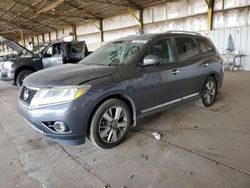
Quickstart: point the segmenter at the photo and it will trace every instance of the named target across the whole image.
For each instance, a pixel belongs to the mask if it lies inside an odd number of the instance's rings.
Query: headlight
[[[4,62],[2,66],[4,70],[10,71],[8,70],[13,70],[13,64],[15,63],[11,62],[7,61],[9,62]]]
[[[77,99],[83,95],[89,90],[91,86],[89,85],[83,85],[85,86],[76,87],[52,88],[42,89],[38,90],[31,102],[30,107],[33,108],[49,105],[64,103]]]

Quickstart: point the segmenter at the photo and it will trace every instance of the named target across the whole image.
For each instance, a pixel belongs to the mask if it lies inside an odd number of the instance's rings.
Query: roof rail
[[[188,34],[192,34],[201,36],[201,34],[197,32],[187,31],[174,30],[170,30],[170,31],[165,32],[168,33],[179,33]]]

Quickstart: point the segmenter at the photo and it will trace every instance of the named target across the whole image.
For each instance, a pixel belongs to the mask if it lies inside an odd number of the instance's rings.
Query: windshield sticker
[[[149,41],[147,40],[134,40],[130,43],[138,43],[145,44]]]

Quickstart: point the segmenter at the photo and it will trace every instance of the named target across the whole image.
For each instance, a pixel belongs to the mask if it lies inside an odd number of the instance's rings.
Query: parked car
[[[4,55],[0,56],[0,73],[1,71],[1,67],[3,66],[1,66],[4,62],[11,61],[15,60],[17,58],[17,54],[13,53],[11,53]]]
[[[0,42],[5,44],[17,52],[18,58],[12,61],[8,61],[2,64],[0,68],[0,79],[5,80],[14,80],[14,83],[20,87],[22,85],[24,78],[36,71],[46,68],[58,65],[69,63],[76,63],[78,62],[88,55],[88,50],[86,45],[84,41],[78,42],[72,42],[58,41],[48,44],[43,44],[37,46],[31,51],[13,41],[0,37]]]
[[[60,66],[37,72],[25,79],[18,98],[18,110],[27,122],[36,130],[57,142],[68,144],[83,144],[88,137],[96,146],[103,148],[112,148],[124,140],[131,125],[135,126],[138,119],[174,106],[190,101],[199,99],[204,107],[208,107],[213,104],[223,81],[222,59],[210,40],[198,34],[182,32],[168,32],[163,34],[150,34],[138,36],[131,36],[119,39],[109,43],[100,48],[77,64]]]

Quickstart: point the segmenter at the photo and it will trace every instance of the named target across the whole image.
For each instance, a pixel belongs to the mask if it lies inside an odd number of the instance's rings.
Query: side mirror
[[[158,56],[154,55],[148,55],[146,56],[145,56],[143,60],[143,64],[141,65],[146,66],[155,65],[160,64],[160,58]]]

